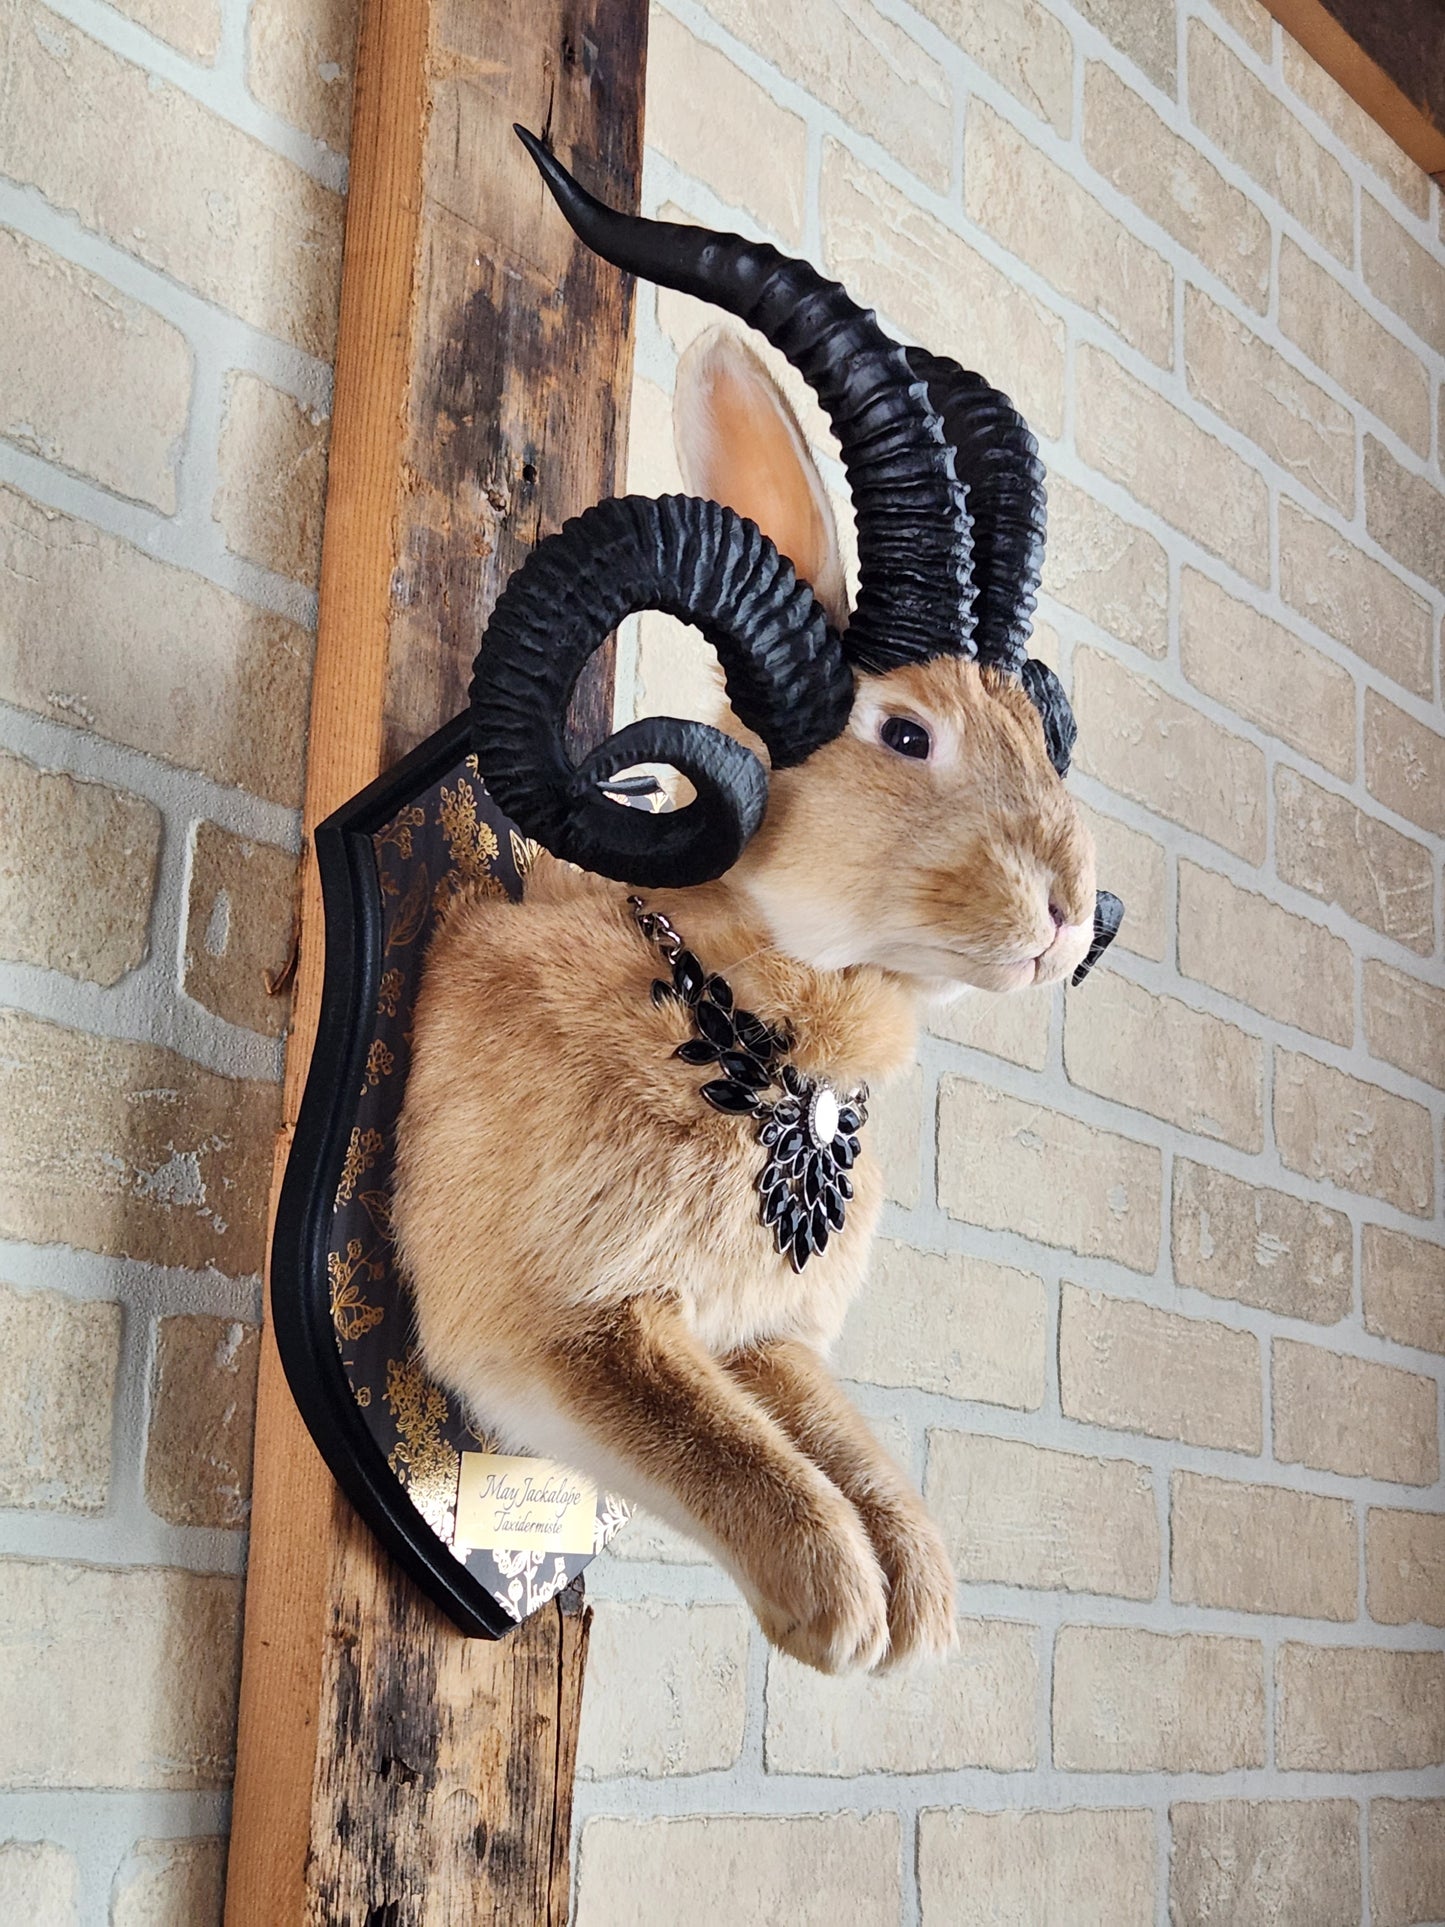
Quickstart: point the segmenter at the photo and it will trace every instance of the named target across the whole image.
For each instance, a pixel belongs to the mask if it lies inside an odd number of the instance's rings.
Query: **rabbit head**
[[[1045,538],[1043,471],[1034,439],[1005,396],[951,362],[897,344],[837,286],[765,245],[621,214],[592,199],[533,137],[518,129],[572,226],[606,260],[712,302],[758,329],[808,380],[833,425],[849,480],[858,537],[859,593],[847,611],[831,510],[793,417],[757,361],[724,338],[707,342],[682,383],[680,430],[692,496],[605,501],[535,548],[499,598],[477,659],[471,701],[478,765],[500,805],[547,848],[587,869],[643,887],[687,886],[734,871],[784,949],[821,968],[871,962],[924,980],[1001,989],[1085,973],[1117,930],[1123,906],[1094,886],[1091,840],[1063,785],[1075,732],[1066,696],[1050,669],[1026,655]],[[658,607],[695,625],[716,650],[732,711],[766,754],[717,727],[649,717],[618,731],[575,766],[563,745],[565,704],[586,660],[627,613]],[[618,807],[618,773],[642,763],[671,765],[693,786],[693,802],[666,815]]]

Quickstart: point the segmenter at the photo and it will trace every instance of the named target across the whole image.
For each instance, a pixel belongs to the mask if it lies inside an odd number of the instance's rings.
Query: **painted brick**
[[[916,1065],[912,1070],[875,1090],[870,1097],[869,1135],[883,1171],[885,1196],[891,1201],[911,1208],[918,1203],[920,1194],[920,1146],[922,1115],[922,1072]]]
[[[1003,1621],[964,1619],[958,1626],[959,1648],[939,1665],[902,1669],[878,1679],[859,1674],[837,1679],[820,1675],[775,1652],[769,1656],[765,1755],[768,1772],[847,1776],[870,1772],[909,1773],[980,1768],[1003,1773],[1036,1766],[1036,1711],[1039,1671],[1035,1628]]]
[[[1173,1475],[1171,1509],[1171,1597],[1182,1604],[1350,1622],[1356,1618],[1358,1591],[1355,1507],[1345,1500],[1264,1485],[1239,1483],[1181,1471]]]
[[[1263,310],[1269,297],[1270,231],[1266,219],[1241,191],[1229,184],[1189,142],[1174,132],[1138,94],[1101,63],[1089,62],[1085,74],[1083,144],[1086,157],[1097,170],[1254,309]]]
[[[0,1845],[0,1918],[15,1922],[25,1921],[27,1927],[80,1927],[80,1872],[77,1860],[67,1848],[53,1842],[9,1840]]]
[[[1401,1625],[1416,1622],[1438,1627],[1445,1626],[1445,1514],[1370,1508],[1367,1519],[1367,1599],[1370,1616],[1379,1623]]]
[[[1154,1598],[1159,1582],[1160,1546],[1152,1477],[1146,1465],[1046,1449],[1025,1442],[936,1429],[930,1431],[925,1490],[930,1508],[948,1544],[958,1578],[965,1584],[996,1583],[1038,1589],[1107,1594],[1137,1599]]]
[[[1425,1107],[1302,1055],[1277,1049],[1275,1055],[1274,1125],[1281,1158],[1287,1168],[1358,1193],[1379,1197],[1407,1212],[1428,1217],[1434,1202],[1433,1156],[1430,1117]]]
[[[222,26],[220,0],[116,0],[119,10],[188,57],[207,66],[214,66],[219,50]]]
[[[1368,1772],[1429,1766],[1445,1763],[1445,1653],[1392,1651],[1353,1647],[1334,1648],[1289,1642],[1280,1647],[1276,1664],[1276,1764],[1285,1771]]]
[[[1419,1923],[1445,1918],[1445,1799],[1377,1799],[1370,1803],[1369,1822],[1371,1915],[1375,1927],[1411,1927]]]
[[[111,1927],[221,1927],[224,1899],[226,1841],[222,1838],[138,1840],[114,1877],[111,1895]]]
[[[649,1819],[593,1817],[584,1824],[579,1842],[576,1887],[576,1927],[636,1927],[639,1895],[646,1893],[648,1909],[657,1920],[687,1920],[699,1927],[732,1927],[732,1923],[816,1920],[821,1895],[845,1895],[859,1923],[894,1919],[900,1906],[898,1817],[892,1812],[848,1813],[756,1816],[717,1814]]]
[[[1060,477],[1051,477],[1048,486],[1049,539],[1043,577],[1044,590],[1119,639],[1154,657],[1164,657],[1168,648],[1168,562],[1163,548],[1152,535],[1121,518],[1089,494]]]
[[[1032,1069],[1041,1069],[1047,1058],[1051,1019],[1055,999],[1049,990],[1030,990],[1004,995],[967,991],[931,1011],[928,1028],[939,1038],[985,1052]]]
[[[1055,1645],[1053,1714],[1054,1760],[1064,1770],[1221,1773],[1265,1764],[1264,1661],[1261,1647],[1252,1640],[1193,1635],[1166,1635],[1138,1629],[1071,1625],[1060,1628]]]
[[[1180,662],[1186,676],[1195,687],[1282,739],[1347,781],[1353,775],[1357,696],[1351,675],[1275,622],[1232,597],[1206,577],[1186,567],[1180,581]]]
[[[1352,414],[1242,323],[1197,288],[1187,287],[1185,297],[1185,355],[1189,390],[1229,424],[1252,441],[1295,480],[1349,517],[1354,507],[1355,425]]]
[[[0,434],[43,459],[91,478],[106,488],[169,514],[177,508],[176,464],[190,400],[193,361],[185,338],[174,326],[104,281],[24,236],[0,228],[0,328],[7,346],[0,368]]]
[[[313,588],[319,580],[329,420],[253,375],[233,371],[227,386],[226,412],[219,444],[219,484],[212,509],[229,551]]]
[[[1254,582],[1268,581],[1268,492],[1262,477],[1230,449],[1129,373],[1100,348],[1084,344],[1076,355],[1076,440],[1081,459],[1130,491],[1137,500]]]
[[[1272,17],[1257,0],[1212,0],[1215,13],[1231,27],[1262,60],[1269,61],[1272,53],[1274,23]]]
[[[1263,1044],[1235,1026],[1170,998],[1157,996],[1114,973],[1100,972],[1090,982],[1087,990],[1067,1001],[1064,1037],[1064,1059],[1070,1082],[1174,1124],[1186,1130],[1254,1151],[1263,1148]]]
[[[122,1317],[120,1304],[108,1301],[81,1301],[47,1290],[22,1292],[0,1283],[0,1505],[85,1514],[103,1510],[110,1488],[114,1402]]]
[[[1073,701],[1080,732],[1076,756],[1079,767],[1115,790],[1255,864],[1264,860],[1267,810],[1264,753],[1166,692],[1161,686],[1092,649],[1075,651]]]
[[[1370,793],[1389,808],[1436,835],[1445,835],[1445,737],[1413,718],[1373,690],[1365,690],[1364,733],[1365,778]]]
[[[187,1315],[164,1318],[158,1321],[145,1470],[146,1499],[151,1510],[172,1524],[232,1528],[245,1525],[249,1516],[259,1328],[221,1317]]]
[[[241,1275],[259,1271],[279,1093],[273,1084],[223,1078],[160,1046],[96,1037],[12,1012],[0,1013],[0,1234],[41,1244],[62,1243],[111,1255]]]
[[[1145,1302],[1111,1297],[1065,1282],[1061,1297],[1059,1348],[1060,1400],[1063,1414],[1084,1423],[1257,1455],[1263,1444],[1262,1372],[1258,1339],[1251,1333],[1165,1311]]]
[[[1345,1214],[1177,1157],[1174,1163],[1172,1215],[1172,1260],[1178,1284],[1287,1316],[1328,1324],[1336,1322],[1351,1308],[1352,1226]]]
[[[1111,1257],[1137,1271],[1152,1272],[1157,1259],[1161,1173],[1159,1149],[960,1078],[942,1080],[939,1117],[939,1197],[954,1218],[1095,1256]],[[988,1144],[990,1157],[980,1162],[978,1146]]]
[[[1366,1224],[1362,1236],[1362,1290],[1364,1322],[1368,1330],[1401,1343],[1445,1354],[1445,1248],[1384,1227]]]
[[[290,998],[267,993],[267,974],[277,977],[286,968],[292,944],[296,857],[275,846],[237,837],[204,820],[195,826],[191,857],[182,984],[187,994],[228,1021],[273,1037],[285,1030]]]
[[[1028,109],[1050,124],[1058,135],[1067,138],[1072,121],[1073,55],[1071,38],[1061,22],[1031,0],[922,0],[917,9],[943,32],[950,42],[991,75]]]
[[[113,985],[145,959],[161,834],[161,815],[147,800],[107,786],[40,769],[21,759],[0,753],[0,955],[104,985]]]
[[[1445,990],[1399,971],[1377,959],[1365,959],[1363,989],[1365,1031],[1371,1052],[1413,1075],[1445,1089]]]
[[[962,1254],[933,1255],[885,1238],[876,1245],[866,1286],[851,1308],[834,1356],[835,1368],[843,1378],[883,1385],[914,1387],[929,1393],[1036,1411],[1043,1400],[1049,1318],[1044,1283],[1038,1276]]]
[[[1126,229],[1068,174],[1031,145],[980,100],[970,101],[965,131],[964,203],[969,218],[1073,301],[1098,316],[1148,358],[1167,366],[1172,356],[1172,273],[1162,257]]]
[[[343,201],[296,167],[176,88],[118,57],[34,0],[15,0],[7,112],[0,134],[0,172],[39,191],[91,229],[264,331],[320,357],[333,351],[339,288]],[[76,140],[75,129],[84,125],[88,138]]]
[[[56,1562],[0,1559],[0,1786],[11,1788],[197,1789],[226,1787],[230,1780],[239,1656],[241,1581],[163,1568],[109,1568]]]
[[[1430,433],[1429,378],[1425,366],[1410,349],[1369,314],[1325,269],[1314,262],[1286,236],[1281,240],[1278,316],[1281,329],[1332,379],[1421,454],[1428,450]]]
[[[1418,1485],[1432,1485],[1440,1474],[1436,1419],[1438,1388],[1434,1379],[1376,1362],[1342,1355],[1296,1341],[1277,1337],[1273,1342],[1273,1408],[1275,1457],[1284,1463],[1303,1463],[1320,1470]]]
[[[1126,907],[1125,919],[1116,941],[1120,949],[1159,961],[1165,956],[1171,917],[1164,851],[1152,837],[1081,802],[1081,809],[1094,838],[1100,882],[1121,897]]]
[[[725,55],[706,45],[661,9],[651,17],[647,55],[647,141],[687,174],[707,184],[725,202],[740,207],[786,245],[797,248],[802,238],[808,134],[802,118],[778,105]]]
[[[1428,215],[1430,207],[1430,178],[1403,152],[1374,118],[1355,102],[1329,73],[1286,32],[1283,36],[1283,74],[1290,88],[1325,122],[1340,139],[1382,179],[1419,218]]]
[[[148,556],[124,542],[0,487],[0,569],[8,588],[0,624],[0,699],[281,803],[300,799],[313,639],[297,626]]]
[[[1259,1011],[1346,1047],[1354,1040],[1354,964],[1349,945],[1319,925],[1286,910],[1258,893],[1239,888],[1226,878],[1181,858],[1179,865],[1179,968],[1183,975],[1205,983]]]
[[[1280,593],[1286,602],[1331,636],[1413,693],[1429,700],[1433,690],[1433,619],[1428,604],[1395,575],[1323,522],[1318,521],[1283,497],[1279,503]]]
[[[877,140],[929,186],[941,190],[948,187],[952,146],[952,91],[944,70],[903,30],[865,0],[710,0],[710,18],[751,46],[857,130]]]
[[[1145,76],[1172,98],[1175,91],[1175,29],[1168,8],[1137,4],[1137,0],[1080,0],[1077,10],[1137,65]]]
[[[1341,908],[1353,918],[1427,956],[1434,948],[1433,868],[1429,850],[1382,821],[1359,810],[1348,799],[1321,788],[1291,768],[1282,765],[1276,769],[1276,863],[1281,880]]]
[[[1366,434],[1364,469],[1366,524],[1369,534],[1402,565],[1440,591],[1445,592],[1445,498],[1437,482],[1402,467],[1382,444]]]
[[[1380,300],[1438,354],[1445,354],[1445,265],[1417,241],[1367,192],[1361,201],[1361,257],[1365,281]]]
[[[708,1563],[709,1555],[704,1549],[668,1524],[641,1509],[633,1511],[625,1532],[619,1534],[609,1548],[609,1557],[634,1561],[645,1561],[676,1565],[699,1565]]]
[[[654,1778],[726,1769],[736,1764],[743,1744],[749,1616],[741,1606],[604,1601],[595,1610],[588,1659],[588,1684],[578,1745],[578,1774],[587,1780],[626,1774]],[[645,1652],[646,1666],[640,1672],[636,1659]]]
[[[346,0],[311,0],[299,8],[293,0],[252,0],[248,21],[247,74],[250,89],[261,103],[337,152],[345,152],[349,144],[355,48],[359,11]]]
[[[1350,262],[1353,244],[1353,192],[1346,170],[1310,136],[1282,102],[1200,21],[1190,20],[1188,38],[1189,96],[1192,118],[1201,131],[1339,259]]]
[[[1063,427],[1065,331],[1061,320],[951,232],[831,140],[825,143],[820,202],[825,268],[843,280],[855,297],[874,306],[937,353],[951,355],[967,366],[988,366],[990,381],[1008,392],[1039,434],[1057,438]]]
[[[1071,1927],[1151,1927],[1156,1917],[1154,1816],[1142,1809],[1081,1808],[1045,1811],[969,1812],[957,1809],[926,1809],[920,1814],[918,1845],[920,1919],[924,1927],[998,1927],[998,1923],[1069,1922]]]
[[[1361,1871],[1358,1808],[1352,1800],[1203,1802],[1171,1804],[1170,1921],[1233,1927],[1358,1927]]]

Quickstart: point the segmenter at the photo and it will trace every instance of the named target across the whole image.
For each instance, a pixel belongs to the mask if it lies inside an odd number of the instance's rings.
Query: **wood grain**
[[[640,178],[646,0],[365,0],[361,29],[306,801],[306,832],[461,707],[485,616],[511,570],[537,538],[616,487],[623,471],[631,371],[631,285],[575,244],[510,128],[516,119],[541,130],[587,183],[616,203],[635,206]],[[472,1922],[560,1923],[566,1919],[571,1788],[587,1632],[579,1589],[500,1644],[463,1640],[391,1565],[336,1491],[292,1404],[268,1330],[263,1344],[239,1738],[226,1907],[227,1927],[466,1927]],[[302,881],[301,940],[276,1175],[283,1167],[315,1037],[322,959],[320,890],[309,862]],[[577,694],[573,732],[588,742],[607,732],[611,663],[602,660]]]

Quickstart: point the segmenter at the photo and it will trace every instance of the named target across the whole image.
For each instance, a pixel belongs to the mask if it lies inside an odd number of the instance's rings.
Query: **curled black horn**
[[[1124,907],[1120,899],[1111,892],[1097,891],[1093,939],[1085,958],[1074,971],[1071,981],[1074,986],[1081,984],[1117,934],[1123,920]]]
[[[731,705],[741,721],[763,739],[776,766],[795,764],[841,732],[853,701],[853,680],[838,639],[807,585],[754,524],[719,504],[674,496],[609,500],[579,515],[534,549],[501,593],[481,644],[470,693],[475,753],[489,792],[522,829],[556,855],[596,873],[646,888],[689,886],[710,880],[730,868],[761,821],[767,798],[767,774],[751,751],[716,728],[673,718],[649,718],[621,729],[575,766],[566,752],[563,730],[567,705],[583,666],[621,619],[641,609],[659,609],[696,625],[719,654]],[[694,802],[669,814],[633,809],[610,799],[608,779],[642,762],[661,764],[685,774],[697,792]]]
[[[611,209],[587,192],[531,132],[516,128],[571,226],[591,249],[620,268],[706,300],[750,324],[786,356],[813,388],[837,435],[851,490],[858,535],[860,584],[857,602],[843,645],[849,660],[879,672],[942,654],[974,655],[970,515],[938,413],[904,351],[842,287],[769,246],[696,227],[647,220]]]
[[[1023,669],[1042,570],[1046,533],[1045,471],[1035,438],[1006,395],[952,361],[913,347],[906,351],[910,367],[924,383],[954,451],[957,474],[968,490],[968,510],[973,523],[973,567],[976,592],[974,640],[979,661],[1017,674]]]

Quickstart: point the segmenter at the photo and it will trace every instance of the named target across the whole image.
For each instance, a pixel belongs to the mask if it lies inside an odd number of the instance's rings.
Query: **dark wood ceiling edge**
[[[1394,0],[1393,12],[1407,22],[1413,17],[1419,24],[1411,31],[1401,31],[1398,18],[1387,46],[1377,41],[1369,51],[1323,0],[1263,0],[1268,10],[1282,25],[1419,167],[1445,185],[1445,131],[1426,105],[1413,99],[1405,87],[1418,80],[1418,72],[1433,63],[1440,35],[1439,8],[1435,0]],[[1402,72],[1397,80],[1376,55],[1401,63],[1408,48],[1416,48],[1417,72]],[[1346,15],[1356,11],[1335,0]]]

